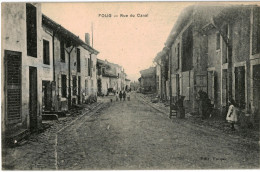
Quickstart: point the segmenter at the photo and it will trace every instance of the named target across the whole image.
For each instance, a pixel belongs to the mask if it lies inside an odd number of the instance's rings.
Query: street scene
[[[259,130],[260,102],[260,2],[203,3],[191,2],[138,2],[64,3],[41,3],[23,2],[17,3],[3,2],[1,6],[1,36],[1,75],[2,81],[1,94],[1,124],[2,170],[173,170],[184,169],[188,170],[199,169],[260,169],[260,134]]]

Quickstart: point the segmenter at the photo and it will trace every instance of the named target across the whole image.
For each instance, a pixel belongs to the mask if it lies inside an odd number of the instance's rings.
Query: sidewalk
[[[211,127],[209,128],[220,130],[228,134],[241,137],[247,139],[249,139],[255,141],[259,141],[260,135],[259,131],[258,129],[250,128],[243,128],[237,125],[235,125],[236,130],[234,131],[230,130],[230,125],[226,120],[218,118],[210,118],[203,120],[198,116],[196,115],[191,115],[190,113],[186,113],[185,115],[185,119],[184,120],[192,124],[193,125],[202,126],[206,128]],[[163,103],[159,101],[155,103],[151,103],[154,99],[154,95],[146,95],[139,93],[137,93],[143,100],[146,103],[165,115],[165,117],[169,117],[170,109],[169,105]],[[174,116],[172,120],[176,120],[176,116],[175,118]]]
[[[21,170],[37,170],[46,169],[55,170],[55,153],[54,155],[55,149],[55,137],[57,132],[61,129],[69,125],[83,116],[87,116],[91,115],[91,113],[97,109],[101,109],[106,103],[104,103],[100,100],[92,104],[84,104],[80,106],[80,108],[73,109],[69,111],[66,117],[59,118],[59,120],[43,121],[44,130],[40,133],[34,133],[30,135],[28,140],[25,140],[19,143],[13,148],[7,147],[3,148],[2,153],[2,166],[3,170],[14,170],[12,169]]]

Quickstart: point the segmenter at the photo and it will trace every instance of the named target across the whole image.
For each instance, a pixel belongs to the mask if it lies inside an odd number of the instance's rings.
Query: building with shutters
[[[42,22],[45,34],[50,35],[52,39],[53,55],[54,62],[53,69],[53,84],[52,88],[53,96],[53,110],[58,111],[65,111],[69,109],[73,104],[80,104],[86,102],[90,96],[95,97],[97,94],[96,61],[96,57],[99,52],[93,48],[89,44],[89,37],[86,33],[86,39],[84,43],[80,38],[69,31],[54,21],[47,17],[48,16],[42,15]]]
[[[17,139],[21,138],[29,133],[41,128],[42,113],[62,111],[67,110],[74,104],[78,104],[85,103],[89,97],[96,97],[97,93],[96,62],[98,51],[93,48],[89,45],[89,37],[86,33],[86,42],[83,42],[80,38],[46,16],[41,13],[41,3],[3,3],[2,6],[2,55],[2,125],[2,136],[7,138],[7,140]]]
[[[119,91],[124,90],[125,86],[125,82],[123,82],[125,79],[125,74],[122,66],[110,62],[106,60],[97,59],[97,74],[98,78],[97,80],[98,94],[101,95],[107,95],[108,91],[108,89],[112,89],[115,91]]]
[[[192,6],[183,11],[173,28],[167,40],[165,45],[168,49],[167,56],[170,57],[171,70],[171,88],[173,99],[179,96],[185,96],[184,102],[185,112],[198,112],[198,103],[197,94],[199,90],[205,91],[208,95],[214,107],[213,114],[221,114],[225,117],[227,101],[233,98],[244,112],[248,112],[252,114],[259,114],[259,78],[259,48],[260,38],[259,6]]]
[[[233,98],[241,109],[245,112],[259,114],[259,84],[260,70],[259,66],[260,24],[259,18],[260,14],[260,7],[254,6],[234,6],[232,7],[227,7],[220,10],[218,14],[214,16],[214,21],[207,24],[202,28],[202,32],[208,40],[205,46],[207,49],[206,53],[207,67],[208,94],[217,112],[222,112],[224,117],[227,110],[227,104],[229,99]]]
[[[2,95],[2,108],[1,112],[2,122],[2,138],[13,138],[18,139],[29,133],[30,131],[34,131],[41,128],[42,98],[42,81],[52,79],[52,60],[50,54],[50,49],[49,37],[42,36],[42,28],[41,24],[42,18],[41,7],[41,3],[2,3],[2,34],[1,38],[2,48],[1,73],[2,71],[2,85],[1,89]],[[45,48],[45,55],[43,52],[43,45]]]
[[[163,50],[159,52],[154,59],[154,61],[156,65],[156,86],[157,94],[160,98],[161,100],[165,101],[169,100],[169,76],[168,78],[169,72],[169,59],[167,54],[165,50]]]

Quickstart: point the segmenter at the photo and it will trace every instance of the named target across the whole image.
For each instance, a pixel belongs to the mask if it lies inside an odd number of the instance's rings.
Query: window
[[[80,65],[80,50],[81,49],[77,48],[77,72],[80,72],[81,68],[80,67],[81,63]]]
[[[7,119],[10,120],[20,120],[21,118],[21,102],[22,98],[21,96],[22,92],[21,87],[21,71],[22,53],[20,52],[9,51],[5,50],[5,59],[4,57],[5,63],[5,90],[6,98],[5,96],[6,104],[6,111]]]
[[[220,48],[220,33],[217,33],[216,36],[216,50],[219,50]]]
[[[182,67],[182,71],[184,72],[192,69],[193,59],[193,34],[192,27],[188,27],[190,28],[186,29],[182,36]]]
[[[49,41],[43,40],[43,62],[44,64],[48,64],[49,66],[50,62],[49,47]]]
[[[239,66],[241,67],[235,67],[235,100],[237,104],[240,108],[245,109],[245,67],[243,66]]]
[[[77,81],[75,80],[77,80],[75,75],[74,77],[73,75],[73,95],[75,96],[77,93]]]
[[[90,58],[88,60],[88,76],[91,76],[92,78],[92,74],[93,62],[90,54]]]
[[[66,97],[67,95],[67,80],[66,75],[61,75],[61,91],[62,97]]]
[[[65,53],[64,42],[62,41],[60,41],[60,58],[61,62],[65,62]]]
[[[27,40],[27,54],[28,56],[37,57],[37,12],[36,7],[31,4],[27,3],[26,6],[26,22]]]
[[[91,71],[91,67],[90,62],[91,64],[91,60],[92,59],[88,58],[88,76],[92,76],[90,75]]]

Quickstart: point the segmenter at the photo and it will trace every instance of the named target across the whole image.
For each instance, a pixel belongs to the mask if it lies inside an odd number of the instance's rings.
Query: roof
[[[97,55],[99,52],[90,46],[88,45],[77,36],[68,30],[48,17],[46,15],[42,14],[42,24],[46,26],[47,27],[51,28],[53,30],[57,33],[61,35],[68,43],[77,46],[81,46],[85,49],[91,52],[92,53]]]
[[[149,67],[151,68],[145,69],[140,71],[141,75],[150,75],[155,74],[156,70],[155,69],[157,68],[153,67]]]
[[[191,22],[192,26],[196,27],[197,31],[198,30],[206,24],[210,22],[211,18],[220,12],[225,6],[212,6],[196,5],[198,6],[193,5],[195,6],[190,6],[184,9],[178,18],[171,31],[166,41],[165,46],[167,47],[171,47],[171,46],[177,38],[185,26],[190,22]]]
[[[255,5],[229,5],[231,6],[226,6],[220,9],[219,10],[218,12],[213,15],[212,16],[209,22],[205,25],[203,27],[201,30],[203,33],[207,33],[209,30],[213,29],[217,26],[221,26],[222,23],[226,21],[227,22],[231,22],[231,23],[237,20],[241,20],[241,16],[249,16],[250,14],[250,9],[254,7],[258,7],[259,9],[259,6]]]
[[[106,71],[104,72],[106,73],[102,73],[102,76],[107,77],[118,78],[118,76],[114,74],[110,73]]]

